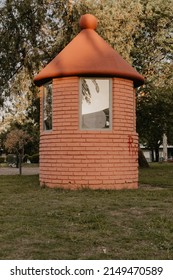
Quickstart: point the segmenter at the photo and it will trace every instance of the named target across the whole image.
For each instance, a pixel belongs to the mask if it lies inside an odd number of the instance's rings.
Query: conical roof
[[[97,25],[97,19],[93,15],[87,14],[81,17],[80,21],[81,31],[61,52],[44,68],[41,71],[34,79],[35,84],[39,86],[43,85],[45,82],[57,77],[80,76],[100,76],[105,77],[109,76],[118,77],[129,79],[133,81],[136,88],[144,83],[144,78],[129,64],[108,44],[95,32]]]

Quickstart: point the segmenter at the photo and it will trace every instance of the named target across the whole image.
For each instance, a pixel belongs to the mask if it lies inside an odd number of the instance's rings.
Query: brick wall
[[[74,189],[78,188],[107,189],[137,188],[138,184],[138,164],[137,160],[138,148],[138,138],[136,132],[135,96],[132,81],[119,78],[113,78],[112,107],[112,114],[113,122],[111,131],[81,131],[79,128],[79,77],[69,77],[67,78],[59,78],[53,80],[53,131],[43,131],[42,120],[42,93],[41,96],[41,114],[40,157],[40,183],[45,184],[50,187],[61,187]]]

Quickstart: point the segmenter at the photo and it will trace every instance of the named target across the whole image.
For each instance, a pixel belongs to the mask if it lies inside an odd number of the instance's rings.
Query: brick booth
[[[40,87],[40,104],[41,108],[40,121],[40,185],[46,184],[49,187],[60,187],[74,189],[81,188],[102,189],[134,189],[138,187],[138,136],[136,132],[136,101],[135,88],[143,84],[145,79],[133,68],[113,49],[96,33],[97,20],[93,15],[87,14],[80,17],[80,22],[81,32],[47,65],[34,79],[35,84]]]

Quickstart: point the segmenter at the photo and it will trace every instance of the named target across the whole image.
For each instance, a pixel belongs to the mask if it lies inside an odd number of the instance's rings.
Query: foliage
[[[21,150],[22,152],[24,148],[27,143],[33,139],[25,132],[26,131],[20,130],[16,128],[17,129],[15,129],[8,133],[5,144],[6,149],[10,152],[14,152],[16,154],[21,153]]]
[[[13,152],[17,157],[17,168],[18,166],[18,159],[19,161],[19,168],[20,176],[22,173],[22,162],[24,154],[24,149],[27,143],[31,141],[33,141],[32,140],[31,136],[24,131],[16,128],[12,130],[7,134],[7,137],[5,143],[5,147],[9,152]]]
[[[5,162],[5,158],[1,156],[0,157],[0,163],[4,163]]]
[[[29,159],[31,163],[39,163],[39,154],[34,154],[30,156],[28,156],[28,160]]]
[[[5,144],[6,143],[7,135],[12,131],[18,129],[16,130],[20,130],[24,131],[24,133],[28,134],[30,138],[33,141],[28,141],[25,146],[25,153],[31,154],[38,153],[39,149],[39,124],[37,124],[37,122],[34,123],[30,121],[26,122],[23,124],[17,123],[19,122],[13,121],[15,122],[11,122],[11,125],[7,131],[2,131],[4,132],[0,133],[1,141],[1,147],[3,148],[4,152],[8,152],[8,151]],[[36,113],[35,113],[36,115],[38,114]]]
[[[25,109],[31,104],[33,99],[35,99],[38,90],[33,83],[33,77],[35,73],[39,71],[40,67],[50,59],[50,52],[52,52],[52,39],[56,40],[54,36],[55,30],[51,31],[52,25],[56,20],[59,30],[61,23],[61,13],[65,3],[65,1],[58,1],[58,2],[46,0],[24,0],[20,1],[12,0],[8,0],[0,9],[1,22],[0,35],[1,61],[0,65],[1,77],[1,83],[0,85],[2,90],[0,98],[0,102],[4,109],[5,116],[6,118],[6,114],[12,115],[19,121],[20,117],[25,114]],[[55,10],[57,10],[59,14],[59,21],[55,19]],[[21,112],[20,116],[17,114]]]
[[[134,38],[134,47],[132,52],[133,62],[134,66],[143,74],[146,79],[145,85],[138,90],[137,103],[137,131],[138,131],[141,143],[152,150],[152,154],[155,149],[156,161],[159,161],[159,147],[162,143],[163,134],[165,133],[168,137],[168,142],[173,143],[172,131],[173,127],[172,115],[173,97],[172,86],[173,88],[173,47],[172,43],[173,29],[173,8],[172,1],[168,0],[164,1],[156,0],[144,0],[142,7],[142,12],[140,16],[140,24]]]
[[[19,1],[9,0],[5,2],[5,5],[0,9],[1,21],[0,39],[1,57],[1,65],[0,63],[1,77],[2,77],[0,87],[5,90],[3,91],[2,102],[4,97],[9,95],[9,100],[13,103],[13,107],[18,99],[20,100],[25,94],[25,104],[27,100],[27,95],[32,95],[31,88],[31,77],[33,69],[33,64],[35,64],[37,60],[34,59],[37,50],[36,48],[36,37],[41,27],[41,18],[43,7],[42,9],[41,2],[43,1],[35,1],[37,2],[34,6],[34,1]],[[19,110],[20,105],[25,105],[21,101],[18,107]],[[25,107],[27,107],[27,103]]]
[[[32,99],[32,103],[30,105],[27,109],[27,112],[26,113],[28,118],[33,121],[36,126],[37,124],[39,129],[40,112],[40,98],[37,96],[36,98]]]
[[[0,68],[2,75],[1,85],[4,89],[3,95],[10,95],[11,102],[14,100],[13,108],[16,101],[24,95],[26,99],[32,100],[36,93],[36,88],[33,87],[33,75],[40,70],[41,67],[46,64],[80,31],[78,22],[81,14],[90,12],[96,15],[100,22],[98,29],[98,33],[102,36],[126,58],[130,61],[129,54],[133,44],[132,36],[135,32],[139,14],[141,10],[141,6],[138,0],[106,1],[93,1],[89,0],[79,1],[56,1],[28,0],[17,1],[12,0],[8,0],[0,10],[0,14],[2,19],[2,23],[0,35],[0,45],[2,52],[2,58]]]
[[[162,143],[164,133],[169,136],[168,142],[171,142],[173,140],[170,133],[173,127],[173,114],[172,110],[173,106],[173,90],[169,88],[165,88],[159,89],[154,88],[151,93],[145,93],[138,96],[137,109],[137,130],[139,134],[141,142],[148,148],[156,151],[157,159],[158,162],[158,151],[159,147]]]
[[[17,162],[17,158],[15,154],[9,154],[6,156],[6,160],[8,164],[12,164]]]
[[[28,159],[30,162],[31,163],[39,163],[39,153],[31,155],[25,154],[23,158],[23,162],[27,162]]]
[[[74,7],[78,12],[78,19],[81,14],[90,13],[95,15],[98,19],[99,25],[98,23],[97,31],[109,44],[123,56],[123,58],[130,62],[131,60],[130,53],[133,47],[133,36],[136,32],[137,27],[139,23],[139,16],[142,10],[142,7],[139,0],[121,0],[116,1],[108,0],[104,1],[102,0],[94,1],[82,0],[75,3]]]
[[[29,154],[30,155],[35,154],[33,153],[38,153],[39,149],[39,125],[36,123],[28,122],[28,123],[26,122],[25,124],[19,127],[21,129],[27,133],[29,135],[30,135],[32,141],[27,142],[25,146],[25,153]]]
[[[78,22],[81,14],[88,13],[92,13],[98,18],[99,24],[97,30],[98,33],[145,77],[146,81],[144,86],[138,89],[137,103],[138,109],[138,130],[142,142],[148,142],[147,146],[151,146],[151,142],[150,136],[157,138],[151,141],[160,143],[162,133],[166,128],[170,141],[173,133],[169,123],[172,116],[167,112],[167,107],[160,92],[165,92],[165,96],[172,104],[172,95],[170,90],[173,85],[173,46],[172,42],[173,30],[173,9],[172,0],[105,0],[96,0],[98,1],[86,0],[73,1],[63,0],[56,1],[48,0],[24,0],[20,1],[14,0],[8,0],[0,9],[0,14],[2,21],[0,28],[0,38],[1,58],[0,69],[2,78],[1,83],[2,91],[0,95],[1,103],[3,107],[1,114],[3,117],[2,129],[6,128],[15,119],[21,124],[25,123],[26,118],[31,118],[35,124],[39,122],[39,110],[32,110],[35,106],[35,100],[38,100],[38,90],[33,83],[33,76],[68,44],[80,30]],[[159,118],[159,109],[162,113]]]
[[[168,0],[163,1],[161,0],[141,0],[142,8],[142,12],[139,17],[140,23],[136,31],[134,38],[134,45],[133,50],[131,54],[133,58],[133,63],[136,68],[143,74],[146,79],[146,83],[156,87],[160,87],[167,86],[173,83],[172,77],[172,70],[173,48],[172,42],[173,36],[173,8],[172,1]]]

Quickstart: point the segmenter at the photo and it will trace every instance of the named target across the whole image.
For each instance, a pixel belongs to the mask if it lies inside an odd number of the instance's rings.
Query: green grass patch
[[[139,170],[139,183],[143,184],[147,184],[151,185],[158,186],[162,187],[167,186],[173,187],[173,163],[151,163],[150,166],[150,168],[142,169]]]
[[[113,259],[173,259],[173,225],[172,221],[173,213],[173,188],[163,188],[159,189],[149,188],[140,188],[137,190],[107,191],[79,190],[75,191],[56,189],[40,188],[38,178],[38,176],[0,176],[0,259]]]

